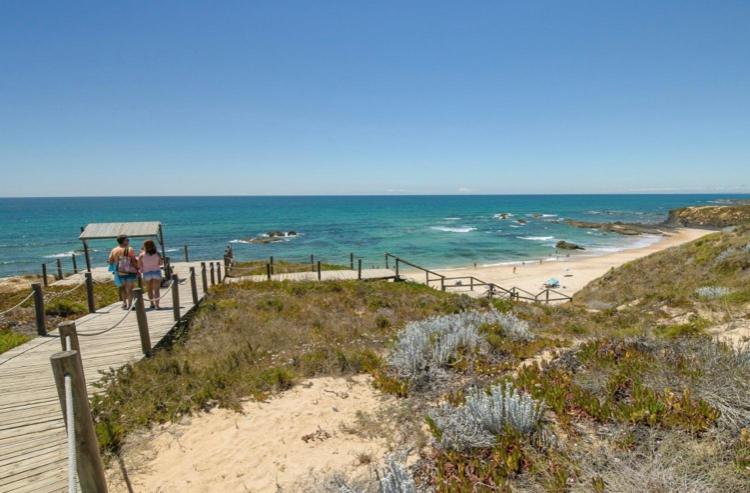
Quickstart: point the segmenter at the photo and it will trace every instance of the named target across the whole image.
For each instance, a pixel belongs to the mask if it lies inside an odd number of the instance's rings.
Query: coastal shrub
[[[738,346],[716,341],[683,341],[669,349],[681,357],[677,364],[685,368],[693,369],[692,387],[698,396],[719,412],[718,424],[734,432],[750,427],[750,355],[750,348],[746,345]]]
[[[45,306],[45,314],[50,315],[64,317],[68,317],[74,315],[82,315],[88,313],[86,306],[83,303],[74,301],[67,299],[55,299]]]
[[[415,483],[410,473],[401,460],[397,459],[395,455],[391,454],[386,458],[385,465],[382,475],[379,482],[379,493],[416,493],[417,491]]]
[[[511,313],[499,313],[497,316],[498,324],[503,328],[503,335],[513,340],[526,341],[533,339],[533,336],[529,329],[529,324],[524,320],[519,319],[518,317]]]
[[[0,330],[0,353],[4,352],[26,342],[32,338],[24,334],[18,333],[13,331],[5,330]]]
[[[474,448],[490,447],[494,445],[496,436],[511,430],[523,435],[533,434],[539,425],[543,411],[541,403],[526,395],[522,394],[509,383],[492,386],[489,391],[475,390],[468,394],[463,405],[456,406],[445,404],[429,415],[439,432],[440,444],[445,448],[456,450],[464,450]]]
[[[471,311],[409,323],[399,334],[398,340],[388,362],[399,377],[409,380],[416,386],[439,377],[446,367],[457,361],[463,355],[468,355],[481,350],[485,342],[479,331],[480,327],[487,325],[501,325],[503,321],[512,320],[505,314],[493,310],[485,312]],[[512,330],[520,331],[517,323]]]
[[[716,299],[721,298],[730,294],[731,290],[725,287],[715,286],[704,286],[696,289],[695,293],[699,298],[708,299]]]

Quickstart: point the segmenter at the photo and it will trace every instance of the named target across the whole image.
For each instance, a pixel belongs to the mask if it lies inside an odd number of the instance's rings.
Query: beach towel
[[[119,288],[122,286],[122,282],[120,278],[119,274],[117,270],[117,264],[113,263],[109,263],[108,269],[113,275],[115,287]]]

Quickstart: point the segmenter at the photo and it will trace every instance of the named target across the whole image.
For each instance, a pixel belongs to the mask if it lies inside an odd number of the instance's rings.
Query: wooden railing
[[[397,278],[400,278],[400,266],[403,264],[425,273],[425,284],[431,287],[431,282],[439,282],[440,290],[467,288],[471,291],[478,287],[486,287],[487,297],[503,297],[512,300],[522,300],[547,303],[559,301],[571,301],[572,297],[556,290],[551,288],[546,288],[535,294],[518,287],[506,288],[493,283],[484,281],[474,276],[461,276],[449,277],[418,265],[390,253],[385,252],[385,264],[388,269],[392,260]]]

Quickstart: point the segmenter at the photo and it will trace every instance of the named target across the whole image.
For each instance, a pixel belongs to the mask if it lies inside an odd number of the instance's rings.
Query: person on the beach
[[[132,305],[133,295],[133,289],[137,280],[138,270],[138,260],[134,250],[129,245],[129,238],[125,235],[119,235],[117,239],[118,246],[112,249],[110,253],[108,262],[115,265],[117,274],[122,284],[123,291],[123,309],[130,309]]]
[[[513,266],[513,274],[516,274],[517,267],[515,266]]]
[[[139,268],[143,280],[146,284],[150,303],[150,308],[160,309],[159,303],[160,285],[162,280],[161,267],[163,260],[161,256],[158,252],[154,241],[150,240],[146,240],[138,258],[139,264]]]

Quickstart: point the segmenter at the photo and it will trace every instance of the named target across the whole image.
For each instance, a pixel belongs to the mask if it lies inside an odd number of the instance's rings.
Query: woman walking
[[[159,309],[160,284],[162,280],[161,267],[163,260],[161,256],[158,252],[154,241],[150,240],[145,240],[139,259],[140,270],[143,281],[146,285],[151,308]]]
[[[129,245],[129,238],[125,235],[119,235],[117,239],[118,246],[111,250],[108,261],[114,268],[122,286],[121,298],[123,302],[123,309],[130,309],[132,305],[133,293],[133,288],[137,280],[138,268],[139,267],[135,252]]]

